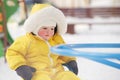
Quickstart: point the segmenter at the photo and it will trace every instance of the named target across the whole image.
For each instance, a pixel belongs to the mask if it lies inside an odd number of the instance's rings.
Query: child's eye
[[[54,30],[54,28],[51,28],[51,30]]]
[[[46,29],[48,28],[44,28],[42,29]]]

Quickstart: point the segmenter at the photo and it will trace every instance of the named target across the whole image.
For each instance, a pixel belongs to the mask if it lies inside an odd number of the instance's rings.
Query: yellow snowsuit
[[[75,60],[75,58],[71,57],[61,56],[56,54],[52,54],[50,51],[50,46],[54,46],[60,44],[64,44],[64,42],[62,38],[59,34],[55,34],[52,38],[49,39],[51,40],[45,41],[34,35],[30,33],[28,33],[24,36],[22,36],[14,41],[14,42],[8,49],[6,53],[6,58],[9,65],[11,69],[15,70],[22,65],[27,65],[32,67],[36,69],[36,71],[37,72],[33,73],[33,77],[32,80],[81,80],[72,72],[68,71],[64,71],[64,69],[62,65],[64,63],[68,62],[72,60]]]

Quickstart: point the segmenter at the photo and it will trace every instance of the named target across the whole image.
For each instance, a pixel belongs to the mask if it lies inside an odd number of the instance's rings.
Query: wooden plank
[[[106,17],[120,17],[120,7],[104,7],[100,8],[60,8],[61,11],[64,11],[62,12],[66,15],[64,16],[69,16],[83,18],[91,18],[95,16]]]

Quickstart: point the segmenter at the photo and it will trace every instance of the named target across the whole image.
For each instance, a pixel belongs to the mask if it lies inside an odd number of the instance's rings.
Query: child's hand
[[[70,71],[74,72],[77,76],[78,73],[78,69],[77,64],[75,60],[73,60],[65,64],[62,65],[65,65]]]
[[[29,67],[31,66],[23,65],[19,67],[16,69],[17,74],[23,78],[25,80],[31,80],[31,79],[33,76],[33,72],[37,71],[34,69],[36,68]]]

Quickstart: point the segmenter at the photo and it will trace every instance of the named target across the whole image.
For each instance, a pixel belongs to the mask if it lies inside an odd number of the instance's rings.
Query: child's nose
[[[48,34],[51,33],[51,30],[48,29],[47,32]]]

